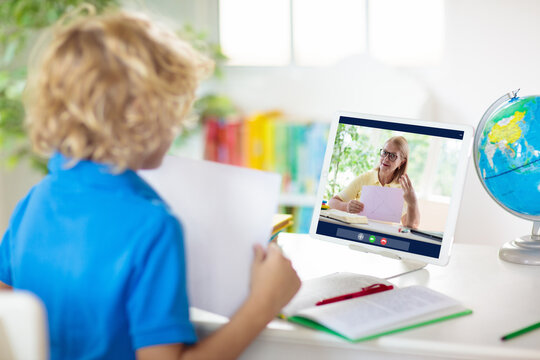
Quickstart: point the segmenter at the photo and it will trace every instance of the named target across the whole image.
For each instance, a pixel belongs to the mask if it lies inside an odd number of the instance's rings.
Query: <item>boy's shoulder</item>
[[[28,195],[30,212],[27,213],[31,218],[36,218],[35,214],[41,213],[36,217],[40,219],[48,215],[59,220],[50,226],[60,226],[69,216],[69,221],[84,226],[85,222],[92,223],[92,231],[98,233],[106,229],[107,235],[99,235],[105,238],[114,238],[130,239],[126,244],[130,243],[137,247],[142,249],[153,246],[156,241],[167,241],[181,237],[182,229],[180,222],[168,206],[150,185],[149,185],[134,172],[121,178],[112,178],[112,183],[107,182],[83,181],[66,183],[66,179],[60,180],[53,175],[48,175],[33,188],[33,193]]]
[[[139,176],[140,175],[135,174],[133,185],[130,192],[128,192],[128,198],[134,206],[138,206],[149,212],[155,213],[156,216],[163,217],[175,217],[170,207],[152,187]]]
[[[75,207],[79,210],[98,213],[116,213],[119,217],[146,219],[145,222],[153,220],[160,222],[167,219],[175,217],[167,203],[161,198],[157,192],[138,175],[131,171],[118,175],[102,174],[102,176],[71,176],[80,174],[74,174],[64,173],[47,175],[36,185],[32,189],[21,203],[34,200],[39,204],[46,204],[50,201],[61,207]]]
[[[40,183],[39,183],[35,185],[34,185],[23,198],[19,200],[14,209],[11,215],[9,222],[9,227],[11,228],[18,225],[20,223],[25,211],[30,199],[36,188],[37,187],[38,187]]]

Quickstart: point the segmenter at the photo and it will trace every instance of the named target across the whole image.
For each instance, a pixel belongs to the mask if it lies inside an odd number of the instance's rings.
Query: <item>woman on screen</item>
[[[403,189],[403,197],[406,204],[406,210],[401,218],[401,222],[404,226],[412,228],[417,228],[420,221],[420,214],[418,208],[418,203],[416,195],[410,179],[406,173],[408,161],[408,157],[409,149],[407,140],[401,136],[394,136],[387,140],[380,152],[380,159],[377,167],[362,174],[357,177],[342,191],[331,198],[328,205],[333,208],[351,213],[360,213],[364,208],[364,204],[359,201],[363,185],[376,185],[397,188]]]

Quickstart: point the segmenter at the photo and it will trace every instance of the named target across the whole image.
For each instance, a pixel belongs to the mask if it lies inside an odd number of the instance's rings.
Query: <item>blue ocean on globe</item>
[[[513,98],[498,108],[485,123],[480,136],[476,145],[478,150],[477,169],[485,186],[498,203],[507,209],[525,217],[540,216],[540,97],[534,96]]]

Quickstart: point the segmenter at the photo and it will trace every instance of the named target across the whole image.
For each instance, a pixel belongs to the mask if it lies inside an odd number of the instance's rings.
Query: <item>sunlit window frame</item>
[[[225,64],[226,66],[237,67],[253,67],[255,68],[268,66],[271,67],[288,67],[286,66],[295,67],[295,66],[304,67],[307,65],[299,64],[295,57],[294,40],[294,9],[293,2],[296,0],[288,0],[289,2],[290,30],[289,34],[290,42],[289,60],[288,64],[265,65],[249,64]],[[364,40],[365,44],[365,52],[371,56],[373,56],[370,45],[370,32],[369,25],[370,25],[369,10],[370,2],[377,0],[365,0],[364,24],[365,28],[364,34],[365,38]],[[402,67],[410,67],[425,66],[425,64],[414,65],[409,63],[399,64],[392,64],[392,66]],[[219,13],[220,0],[216,0],[218,11],[218,37],[219,39],[221,30],[220,26]],[[440,41],[444,41],[442,38]]]

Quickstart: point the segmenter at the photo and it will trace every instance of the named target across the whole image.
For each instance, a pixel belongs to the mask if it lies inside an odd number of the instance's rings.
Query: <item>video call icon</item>
[[[369,242],[372,243],[374,243],[376,241],[376,237],[373,235],[372,234],[369,238]]]

